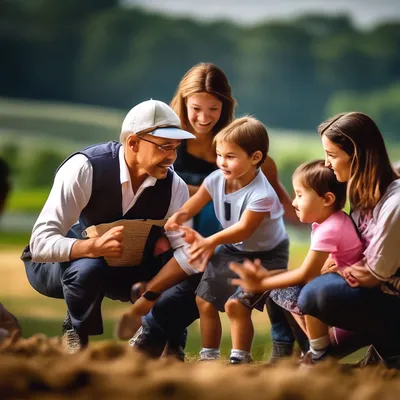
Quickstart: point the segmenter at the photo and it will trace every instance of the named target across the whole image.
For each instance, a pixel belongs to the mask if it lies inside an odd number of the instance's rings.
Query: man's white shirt
[[[86,207],[90,199],[92,191],[93,169],[91,163],[84,154],[76,154],[65,162],[59,169],[56,174],[53,185],[48,198],[33,228],[30,244],[33,262],[60,262],[69,261],[72,246],[77,239],[65,237],[70,228],[78,221],[82,210]],[[122,197],[122,210],[124,215],[132,208],[145,189],[155,185],[157,179],[151,176],[147,177],[136,193],[133,192],[129,171],[124,158],[124,150],[122,145],[119,150],[120,177]],[[179,210],[184,203],[189,199],[189,194],[187,186],[181,178],[174,172],[170,205],[166,216],[167,218]],[[172,248],[176,250],[173,255],[184,271],[190,274],[195,272],[187,262],[187,256],[185,250],[188,246],[179,232],[166,232]]]

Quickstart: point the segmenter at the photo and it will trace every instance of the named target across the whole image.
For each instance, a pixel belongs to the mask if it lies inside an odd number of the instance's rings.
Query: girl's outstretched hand
[[[239,286],[244,289],[244,291],[251,293],[261,293],[266,290],[263,285],[263,280],[269,276],[268,272],[263,268],[259,259],[257,259],[253,262],[249,261],[250,260],[245,260],[243,264],[232,262],[229,266],[232,271],[236,273],[240,277],[231,280],[231,283],[236,286]]]
[[[205,238],[196,231],[190,228],[185,226],[181,226],[180,229],[184,234],[185,241],[191,245],[188,251],[189,257],[188,262],[194,266],[198,270],[202,272],[204,271],[207,265],[210,258],[214,253],[216,247],[209,238]]]
[[[180,229],[182,224],[188,220],[187,215],[188,217],[188,213],[185,211],[179,211],[175,213],[169,218],[164,226],[165,231],[174,231]]]

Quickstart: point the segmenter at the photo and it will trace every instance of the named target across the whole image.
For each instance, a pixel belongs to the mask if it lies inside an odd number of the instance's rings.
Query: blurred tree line
[[[193,65],[202,61],[210,61],[225,69],[239,103],[238,114],[250,113],[261,119],[269,126],[303,130],[312,129],[327,116],[340,111],[357,109],[368,113],[375,119],[387,137],[396,138],[400,117],[400,22],[382,24],[368,31],[357,29],[348,16],[306,16],[287,22],[271,22],[245,27],[224,21],[209,23],[197,22],[187,18],[175,18],[147,12],[135,7],[128,8],[121,6],[117,0],[0,0],[0,96],[54,100],[102,105],[126,109],[139,102],[152,97],[169,102],[182,75]]]

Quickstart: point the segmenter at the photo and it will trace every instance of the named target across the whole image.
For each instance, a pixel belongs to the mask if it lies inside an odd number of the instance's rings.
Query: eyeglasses
[[[150,143],[154,145],[160,150],[164,152],[173,151],[178,150],[176,149],[180,146],[180,142],[178,145],[169,144],[161,145],[150,140],[144,138],[140,136],[137,136],[138,138],[139,139]]]

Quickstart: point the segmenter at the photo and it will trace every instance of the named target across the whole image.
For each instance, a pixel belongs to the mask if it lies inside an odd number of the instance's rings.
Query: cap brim
[[[181,140],[184,139],[194,139],[195,137],[194,135],[189,132],[173,127],[168,127],[164,128],[158,128],[148,134],[150,135],[162,138],[171,139]]]

